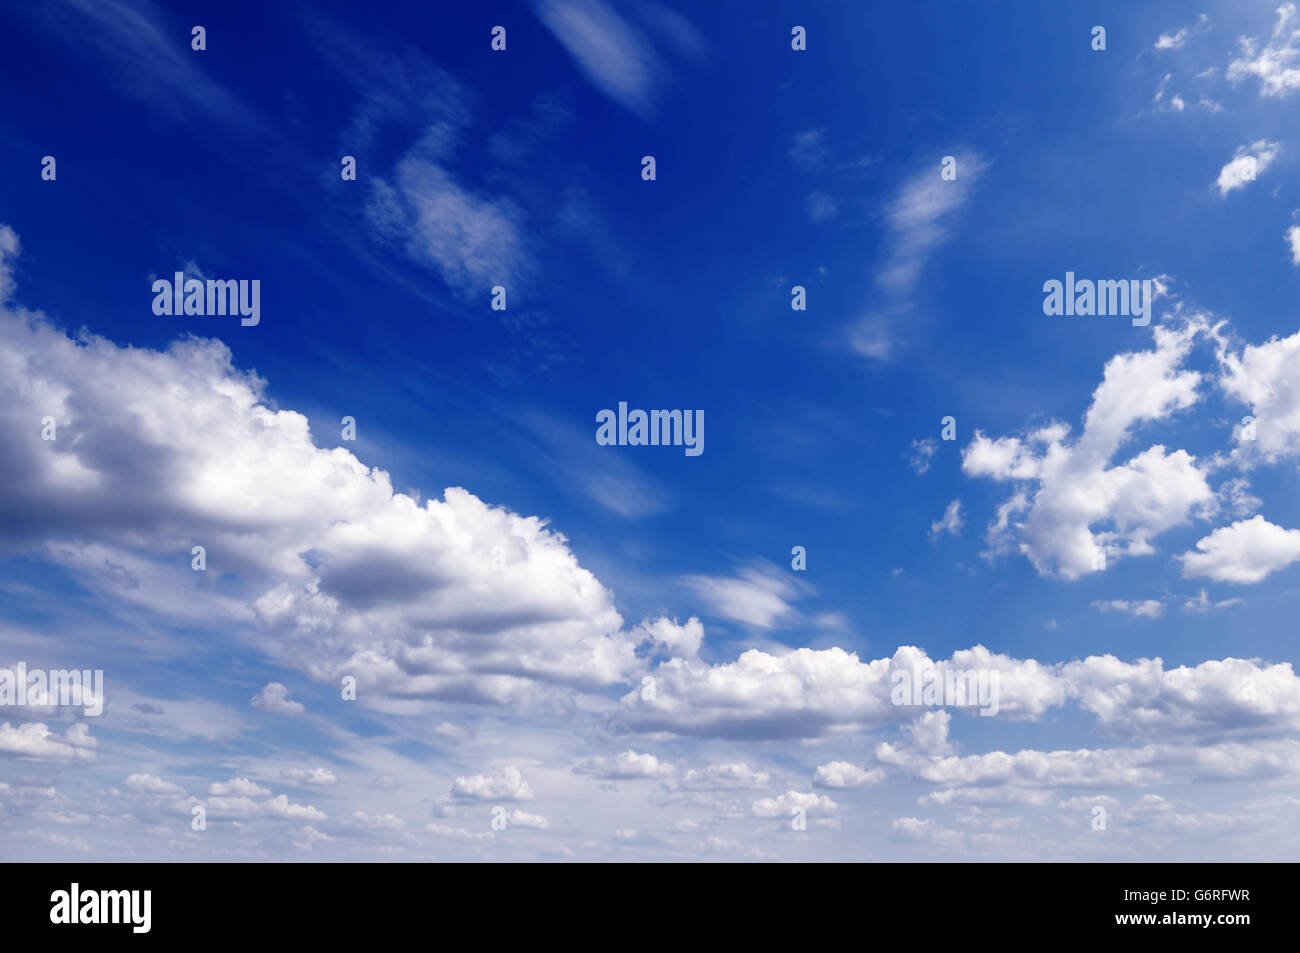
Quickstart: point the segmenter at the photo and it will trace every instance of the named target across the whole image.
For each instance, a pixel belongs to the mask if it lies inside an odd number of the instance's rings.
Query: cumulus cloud
[[[1156,444],[1113,466],[1111,462],[1141,423],[1166,419],[1198,402],[1201,373],[1180,368],[1195,338],[1207,329],[1203,320],[1190,319],[1183,328],[1156,327],[1154,350],[1120,354],[1110,359],[1084,419],[1083,433],[1071,442],[1067,425],[1055,422],[1028,435],[991,438],[978,431],[963,455],[963,471],[968,475],[1017,484],[1017,493],[1001,507],[988,535],[991,554],[1018,548],[1043,575],[1055,573],[1068,580],[1106,569],[1108,558],[1153,554],[1152,538],[1189,521],[1195,510],[1213,498],[1204,469],[1193,455]]]
[[[685,735],[763,738],[818,737],[829,731],[851,727],[868,728],[909,721],[919,714],[914,707],[892,703],[890,674],[901,669],[913,674],[931,666],[940,671],[982,669],[999,673],[999,712],[1009,718],[1034,717],[1065,700],[1066,686],[1048,665],[992,653],[982,646],[955,652],[949,660],[933,661],[917,647],[900,647],[893,657],[866,661],[838,647],[822,650],[802,648],[779,656],[751,648],[734,662],[714,665],[692,660],[670,659],[654,669],[656,690],[651,698],[636,689],[621,698],[620,723],[642,732],[667,731]]]
[[[96,757],[97,740],[91,737],[87,726],[81,722],[71,725],[61,737],[43,723],[37,722],[24,723],[15,726],[6,721],[0,724],[0,754],[8,754],[32,761],[59,763],[69,763],[93,761]]]
[[[8,448],[0,465],[0,548],[41,554],[72,569],[96,591],[165,613],[251,627],[260,646],[279,662],[336,685],[343,675],[355,676],[363,705],[411,705],[434,698],[522,705],[561,689],[595,689],[624,681],[641,665],[611,596],[543,520],[491,506],[461,488],[448,488],[443,499],[422,501],[394,490],[388,473],[367,467],[347,450],[317,447],[303,415],[269,406],[263,380],[234,368],[229,350],[219,341],[187,338],[162,351],[122,347],[87,334],[71,339],[35,313],[0,309],[0,437]],[[209,574],[221,574],[228,597],[196,589],[187,555],[195,537],[206,545]],[[29,423],[49,415],[58,420],[58,440],[44,442]],[[107,561],[126,568],[138,586],[100,571]]]
[[[1247,584],[1258,583],[1271,574],[1300,559],[1300,530],[1282,528],[1257,515],[1248,520],[1243,520],[1215,530],[1196,544],[1196,551],[1189,551],[1182,556],[1183,574],[1189,577],[1203,576],[1217,581]]]
[[[1242,188],[1265,172],[1277,157],[1280,147],[1277,143],[1264,140],[1260,140],[1248,146],[1239,146],[1232,159],[1222,167],[1216,183],[1222,196],[1226,196],[1231,191]]]
[[[1234,432],[1237,445],[1234,455],[1245,464],[1256,458],[1269,463],[1288,458],[1300,457],[1300,332],[1284,338],[1275,337],[1260,345],[1247,345],[1238,353],[1225,346],[1219,349],[1220,385],[1226,395],[1250,407],[1252,420],[1243,422]]]
[[[311,769],[295,768],[282,771],[281,776],[285,779],[299,784],[315,786],[327,786],[337,783],[337,779],[333,772],[323,766]]]
[[[643,779],[659,778],[670,775],[674,772],[673,765],[664,763],[651,754],[640,754],[630,749],[611,758],[600,756],[582,762],[573,769],[575,773],[583,774],[598,778],[616,780]]]
[[[813,786],[838,789],[855,788],[877,784],[885,778],[885,771],[879,767],[868,770],[848,762],[840,761],[833,761],[825,765],[818,766],[813,779]]]
[[[671,655],[688,658],[697,656],[704,638],[704,628],[698,617],[690,617],[685,624],[679,624],[674,620],[663,618],[641,623],[636,634],[643,640]]]
[[[288,698],[289,690],[283,683],[273,682],[264,686],[260,693],[251,699],[251,706],[272,713],[294,716],[302,715],[305,711],[305,705]]]
[[[266,797],[272,794],[269,790],[246,778],[232,778],[225,782],[212,782],[209,787],[209,793],[216,796],[255,797]]]
[[[821,815],[833,812],[838,809],[837,803],[825,795],[820,795],[813,792],[806,793],[791,790],[774,798],[759,799],[753,802],[752,811],[755,816],[766,818],[782,818],[791,816],[795,809],[801,809],[808,815]]]
[[[454,798],[474,800],[493,800],[526,801],[532,800],[534,796],[533,790],[516,766],[507,765],[490,774],[479,774],[455,778],[451,788],[451,793]]]

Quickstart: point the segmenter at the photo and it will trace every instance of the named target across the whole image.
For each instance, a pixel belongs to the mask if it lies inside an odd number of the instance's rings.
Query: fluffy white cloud
[[[492,774],[480,774],[455,778],[451,788],[451,796],[463,799],[525,801],[532,800],[534,796],[533,790],[516,766],[511,765],[500,768]]]
[[[840,648],[817,650],[803,648],[778,656],[757,650],[746,651],[734,662],[711,666],[695,660],[671,659],[654,669],[655,691],[652,697],[636,689],[623,697],[619,720],[639,731],[669,731],[685,735],[782,738],[815,737],[837,728],[870,727],[911,720],[919,715],[913,707],[892,704],[890,674],[898,668],[913,672],[932,666],[942,670],[984,670],[999,673],[999,713],[1009,717],[1036,717],[1047,708],[1064,702],[1067,688],[1050,667],[989,652],[982,646],[953,653],[952,659],[934,662],[918,648],[901,646],[893,657],[865,662]]]
[[[833,761],[825,765],[818,766],[813,779],[813,786],[838,789],[854,788],[877,784],[885,778],[885,772],[882,768],[865,769],[849,762]]]
[[[329,769],[322,767],[308,769],[298,768],[282,771],[282,777],[286,779],[303,785],[326,786],[337,783],[337,778]]]
[[[672,774],[674,770],[672,765],[661,762],[653,754],[640,754],[630,749],[611,758],[599,756],[580,763],[573,770],[578,773],[604,779],[647,779],[663,777]]]
[[[698,618],[692,617],[684,624],[677,624],[675,620],[660,618],[650,622],[643,622],[638,628],[636,634],[673,656],[690,658],[697,656],[704,638],[704,627]]]
[[[62,763],[93,761],[98,742],[90,736],[88,727],[83,723],[79,722],[69,727],[61,738],[43,723],[33,722],[13,726],[8,722],[0,723],[0,754],[8,754],[35,761]]]
[[[668,787],[675,789],[706,790],[760,789],[768,787],[771,781],[771,774],[752,768],[745,762],[712,764],[701,770],[690,769],[679,779],[669,782]]]
[[[1300,332],[1284,338],[1275,337],[1260,345],[1246,345],[1239,354],[1222,346],[1218,355],[1220,366],[1219,384],[1227,395],[1250,407],[1253,421],[1244,421],[1234,431],[1237,447],[1233,454],[1245,464],[1256,458],[1272,463],[1280,459],[1300,456]]]
[[[212,795],[225,797],[229,796],[242,797],[265,797],[271,794],[269,790],[246,778],[239,777],[223,782],[214,782],[210,784],[208,792]]]
[[[793,809],[799,808],[809,815],[819,815],[837,811],[838,804],[827,796],[810,792],[806,793],[791,790],[775,798],[766,798],[753,801],[752,811],[755,816],[766,818],[785,818],[791,816]]]
[[[1284,568],[1300,558],[1300,530],[1282,528],[1258,516],[1219,528],[1197,542],[1195,550],[1181,556],[1184,576],[1204,576],[1218,581],[1248,584],[1259,582],[1272,573]]]
[[[1292,225],[1284,234],[1284,239],[1287,243],[1292,257],[1293,264],[1300,265],[1300,225]]]
[[[1222,167],[1216,183],[1222,196],[1226,196],[1231,191],[1242,188],[1265,172],[1275,159],[1280,149],[1278,143],[1265,140],[1260,140],[1250,145],[1238,147],[1232,159]]]
[[[279,662],[336,685],[343,675],[355,675],[363,705],[414,705],[433,698],[524,704],[557,691],[596,689],[625,681],[641,665],[610,594],[542,521],[490,506],[463,489],[449,488],[442,499],[422,501],[394,491],[388,473],[367,467],[347,450],[318,447],[302,414],[269,406],[263,380],[234,368],[229,350],[218,341],[188,338],[162,351],[121,347],[91,335],[69,338],[36,314],[0,308],[0,437],[7,449],[0,467],[0,548],[33,551],[66,565],[97,591],[168,614],[229,622],[254,629],[257,643]],[[223,577],[223,596],[195,584],[188,556],[195,539],[204,541],[209,576]],[[46,442],[31,421],[54,417],[58,439]],[[126,568],[114,575],[103,572],[108,564]]]
[[[1188,521],[1194,510],[1214,497],[1194,456],[1156,444],[1114,467],[1109,464],[1139,423],[1164,419],[1197,402],[1201,374],[1179,368],[1196,337],[1206,329],[1204,321],[1191,318],[1183,328],[1156,327],[1154,350],[1116,355],[1107,364],[1078,439],[1067,443],[1068,427],[1057,422],[1028,436],[991,439],[979,431],[962,455],[965,473],[1024,485],[999,511],[999,518],[990,526],[989,541],[993,553],[1017,546],[1041,574],[1057,573],[1068,580],[1105,569],[1109,558],[1152,554],[1152,537]]]
[[[289,689],[281,683],[273,682],[264,686],[260,693],[251,699],[251,705],[267,712],[292,716],[298,716],[304,714],[305,706],[298,702],[288,698]]]

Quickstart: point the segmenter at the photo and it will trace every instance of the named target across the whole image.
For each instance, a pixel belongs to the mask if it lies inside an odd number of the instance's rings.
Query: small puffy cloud
[[[814,775],[813,784],[818,787],[839,789],[854,788],[877,784],[885,778],[885,771],[879,767],[868,770],[848,762],[833,761],[825,765],[818,766]]]
[[[1259,582],[1269,575],[1300,559],[1300,530],[1288,530],[1269,522],[1262,516],[1257,516],[1218,529],[1196,543],[1196,551],[1182,555],[1184,577],[1204,576],[1217,581],[1247,584]]]
[[[641,623],[634,634],[641,636],[656,647],[664,650],[672,656],[691,658],[697,656],[704,638],[704,627],[697,617],[691,616],[684,625],[664,617]]]
[[[329,769],[322,767],[309,769],[299,768],[282,770],[281,777],[299,784],[315,786],[327,786],[337,783],[337,778]]]
[[[281,794],[262,803],[260,811],[269,816],[287,819],[300,819],[322,821],[327,819],[326,815],[313,806],[290,802],[286,795]]]
[[[268,712],[290,716],[299,716],[305,713],[305,706],[289,698],[289,689],[281,683],[273,682],[266,685],[259,694],[250,699],[252,706]]]
[[[640,754],[630,749],[611,758],[600,756],[585,761],[574,767],[574,772],[598,778],[613,780],[652,779],[671,775],[674,770],[672,765],[661,762],[653,754]]]
[[[164,780],[157,776],[144,773],[136,773],[128,776],[123,784],[129,790],[134,792],[153,796],[166,797],[184,797],[188,795],[185,789],[178,785]]]
[[[507,826],[515,826],[536,829],[545,829],[549,827],[548,819],[544,816],[527,813],[518,809],[514,809],[505,815]]]
[[[521,772],[516,766],[508,765],[491,774],[480,774],[455,778],[451,788],[452,797],[462,799],[522,801],[532,800],[534,796],[532,788],[524,779]]]
[[[751,809],[755,816],[767,818],[789,817],[796,808],[803,809],[806,814],[828,814],[837,810],[838,804],[827,796],[811,792],[805,793],[792,790],[775,798],[765,798],[754,801]]]
[[[267,789],[249,779],[240,777],[241,778],[232,778],[224,782],[213,782],[209,787],[209,793],[216,796],[253,797],[264,797],[269,796],[271,792]]]
[[[745,762],[712,764],[701,770],[690,769],[677,781],[672,783],[672,787],[687,790],[715,790],[760,789],[768,787],[772,779],[769,773],[752,768]]]
[[[1293,225],[1284,233],[1284,239],[1287,244],[1292,257],[1293,264],[1300,265],[1300,225]]]
[[[1277,143],[1264,140],[1260,140],[1250,145],[1238,147],[1232,159],[1222,167],[1216,183],[1222,196],[1226,196],[1231,191],[1242,188],[1264,173],[1277,157],[1280,147]]]

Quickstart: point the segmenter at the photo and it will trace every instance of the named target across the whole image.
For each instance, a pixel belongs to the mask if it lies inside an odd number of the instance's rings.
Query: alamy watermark
[[[99,716],[103,712],[104,696],[103,689],[104,675],[102,670],[56,670],[28,669],[25,662],[18,662],[11,668],[0,668],[0,706],[82,708],[86,716]]]
[[[897,668],[890,674],[891,690],[891,703],[897,706],[964,707],[980,707],[982,716],[995,716],[999,709],[1000,671],[990,669],[940,669],[934,665],[915,669]]]
[[[596,443],[601,446],[684,446],[686,456],[700,456],[704,451],[703,422],[703,410],[627,410],[627,402],[619,402],[617,415],[610,408],[599,411],[595,417],[599,426],[596,432]]]
[[[256,326],[260,321],[260,279],[246,280],[222,280],[185,278],[184,272],[175,272],[173,281],[162,279],[155,280],[151,286],[155,296],[153,303],[153,314],[161,316],[186,316],[241,315],[240,326]]]
[[[1043,305],[1043,314],[1051,316],[1133,316],[1131,324],[1136,327],[1149,326],[1156,283],[1152,280],[1104,280],[1076,279],[1074,272],[1067,270],[1064,283],[1054,278],[1045,282],[1042,289],[1046,295]]]

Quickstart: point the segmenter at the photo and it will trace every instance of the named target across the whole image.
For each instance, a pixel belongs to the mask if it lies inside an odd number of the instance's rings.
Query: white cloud
[[[753,801],[752,811],[755,816],[766,818],[790,818],[794,809],[800,808],[808,815],[819,815],[833,812],[838,809],[837,803],[827,796],[811,792],[807,793],[791,790],[775,798],[766,798]]]
[[[416,708],[434,697],[518,705],[540,700],[566,688],[594,689],[623,682],[641,665],[610,594],[541,519],[516,515],[455,487],[427,502],[394,491],[388,473],[367,467],[347,450],[318,447],[303,415],[267,405],[263,380],[234,368],[229,350],[218,341],[187,338],[162,351],[120,347],[89,335],[73,340],[33,313],[0,310],[0,436],[7,449],[6,493],[0,499],[0,541],[67,565],[93,590],[170,615],[247,628],[274,660],[336,686],[343,675],[356,676],[361,705]],[[187,554],[196,537],[207,547],[208,575],[221,574],[225,596],[196,585]],[[29,423],[50,414],[58,420],[58,440],[44,442]],[[130,580],[101,572],[106,561],[129,568]]]
[[[1266,577],[1300,559],[1300,530],[1282,528],[1257,515],[1248,520],[1243,520],[1215,530],[1196,544],[1196,551],[1190,551],[1182,556],[1183,574],[1188,577],[1203,576],[1217,581],[1247,584],[1260,582]]]
[[[288,697],[289,690],[283,683],[273,682],[264,686],[260,693],[251,699],[251,706],[272,713],[290,716],[299,716],[305,713],[305,706],[293,700]]]
[[[866,662],[838,647],[822,650],[803,648],[778,656],[754,649],[745,652],[734,662],[710,666],[695,660],[671,659],[654,668],[656,690],[652,699],[635,689],[623,697],[619,720],[636,731],[669,731],[677,734],[753,738],[789,738],[818,737],[831,730],[850,727],[871,727],[909,721],[919,715],[915,708],[892,704],[890,673],[896,669],[913,671],[933,665],[942,670],[982,669],[999,672],[999,712],[1004,718],[1035,717],[1047,708],[1065,702],[1066,686],[1046,665],[992,653],[981,646],[955,652],[950,660],[933,661],[917,647],[903,646],[891,657]]]
[[[246,778],[232,778],[225,782],[214,782],[209,785],[209,794],[219,796],[254,797],[265,797],[271,794],[269,790]]]
[[[1229,81],[1236,83],[1252,75],[1260,80],[1260,96],[1282,98],[1300,89],[1300,31],[1297,27],[1297,9],[1294,3],[1286,2],[1277,8],[1277,20],[1269,40],[1263,44],[1256,38],[1243,38],[1239,40],[1240,56],[1232,60],[1226,74]]]
[[[833,761],[825,765],[818,766],[813,779],[814,786],[837,789],[854,788],[877,784],[885,778],[884,769],[876,768],[868,770],[848,762]]]
[[[929,534],[932,539],[937,538],[942,532],[947,532],[955,536],[959,535],[964,525],[964,521],[961,514],[961,503],[959,499],[954,499],[948,505],[942,518],[931,523]]]
[[[1300,265],[1300,225],[1294,225],[1288,228],[1284,235],[1284,239],[1287,243],[1292,257],[1293,264]]]
[[[124,783],[126,788],[133,792],[162,797],[184,797],[188,795],[185,789],[175,783],[166,781],[157,776],[144,773],[135,773],[127,777]]]
[[[1068,427],[1057,422],[1027,436],[991,439],[979,431],[962,455],[965,474],[1021,484],[990,527],[989,540],[992,553],[1016,546],[1042,575],[1056,573],[1068,580],[1105,569],[1109,558],[1154,553],[1152,538],[1189,520],[1194,511],[1214,497],[1194,456],[1156,444],[1114,467],[1108,464],[1141,423],[1165,419],[1199,401],[1200,373],[1180,368],[1195,338],[1206,329],[1203,320],[1192,319],[1180,330],[1156,326],[1154,350],[1115,355],[1106,365],[1102,383],[1096,388],[1079,439],[1067,443]]]
[[[337,783],[337,778],[329,769],[322,767],[308,769],[299,768],[283,770],[281,774],[283,778],[303,785],[326,786]]]
[[[630,749],[611,758],[600,756],[582,762],[573,769],[575,773],[583,774],[598,778],[624,780],[658,778],[673,774],[673,765],[661,762],[651,754],[640,754]]]
[[[527,801],[534,799],[533,790],[516,766],[509,765],[501,768],[492,774],[480,774],[455,778],[451,788],[452,797],[465,799],[488,800]]]
[[[1265,140],[1260,140],[1248,146],[1243,145],[1237,148],[1232,159],[1222,167],[1216,183],[1222,196],[1226,196],[1231,191],[1242,188],[1264,173],[1277,157],[1281,147],[1276,143]]]
[[[678,789],[711,791],[767,788],[771,782],[771,774],[752,768],[745,762],[712,764],[701,770],[690,769],[679,779],[669,782],[666,786],[670,789]]]
[[[965,204],[972,183],[986,167],[983,159],[975,153],[963,153],[954,157],[957,163],[956,178],[950,181],[941,179],[939,163],[927,163],[925,168],[904,184],[887,209],[887,220],[891,233],[891,247],[884,266],[877,276],[877,282],[882,288],[899,295],[909,294],[919,278],[922,268],[932,253],[949,239],[951,224],[956,212]]]
[[[550,826],[548,820],[545,816],[527,813],[518,809],[514,809],[505,815],[508,826],[524,827],[534,829],[546,829]]]
[[[697,656],[704,638],[704,627],[697,617],[690,617],[685,624],[679,624],[672,620],[662,617],[653,621],[643,622],[637,629],[636,634],[672,655],[689,658]]]
[[[801,588],[770,564],[763,563],[742,570],[732,577],[689,576],[683,579],[683,584],[694,591],[716,614],[760,629],[770,629],[798,615],[789,602],[798,596]]]
[[[60,763],[95,761],[95,752],[98,742],[90,736],[88,727],[82,722],[75,723],[67,729],[61,738],[42,722],[30,722],[13,726],[8,722],[0,723],[0,754],[9,754],[33,761]]]

